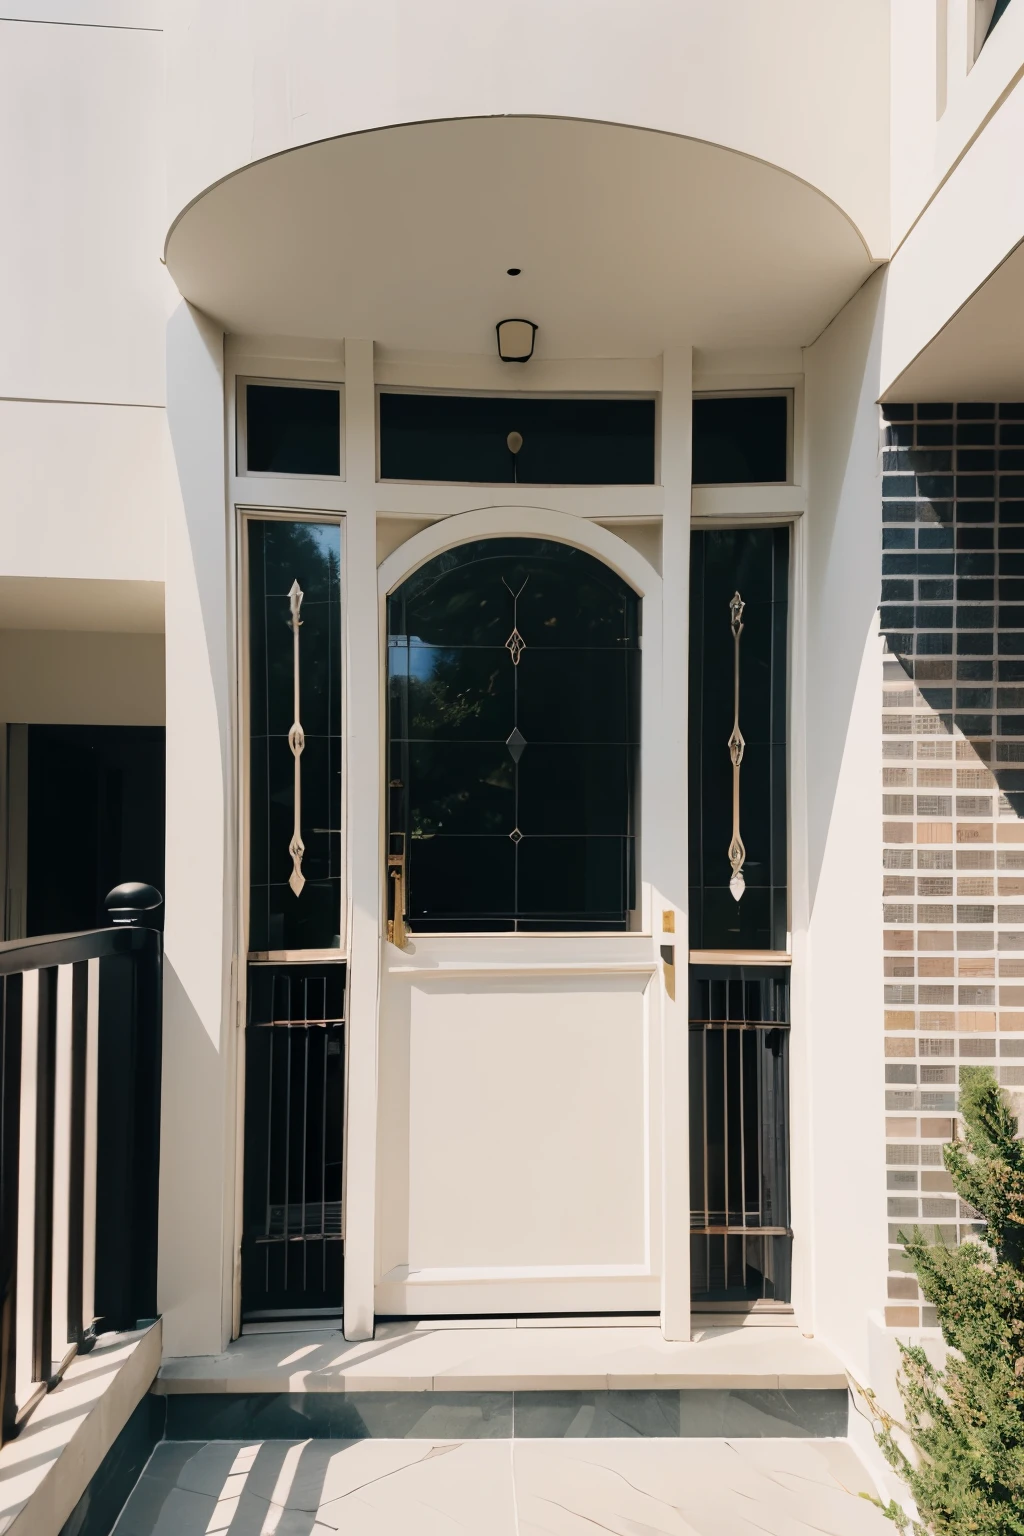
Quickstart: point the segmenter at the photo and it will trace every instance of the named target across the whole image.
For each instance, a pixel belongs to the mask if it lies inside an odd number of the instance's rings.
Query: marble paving
[[[868,1473],[844,1441],[735,1440],[640,1440],[450,1441],[161,1442],[116,1525],[114,1536],[368,1536],[594,1536],[601,1531],[620,1536],[889,1536],[893,1527],[858,1493],[873,1489]]]

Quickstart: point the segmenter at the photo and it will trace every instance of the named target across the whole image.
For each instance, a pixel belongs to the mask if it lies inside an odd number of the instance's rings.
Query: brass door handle
[[[405,921],[406,913],[406,862],[404,833],[391,834],[391,845],[400,845],[396,851],[389,851],[387,859],[388,881],[389,886],[388,901],[389,914],[387,924],[387,937],[389,942],[401,949],[406,948],[407,934]]]

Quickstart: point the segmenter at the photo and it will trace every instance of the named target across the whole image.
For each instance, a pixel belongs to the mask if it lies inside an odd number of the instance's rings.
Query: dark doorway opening
[[[107,924],[104,897],[114,886],[126,880],[144,881],[164,890],[165,734],[163,727],[29,725],[27,729],[27,808],[11,803],[10,817],[27,816],[24,936],[85,930]]]

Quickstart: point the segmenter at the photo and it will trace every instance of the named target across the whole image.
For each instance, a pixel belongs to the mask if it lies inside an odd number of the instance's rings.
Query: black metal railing
[[[76,1354],[90,1349],[98,1331],[127,1329],[156,1316],[157,1211],[159,1144],[162,936],[153,923],[162,898],[151,886],[124,885],[107,896],[111,928],[0,943],[0,1422],[0,1443],[14,1437],[42,1395],[55,1386]]]
[[[792,1232],[790,1225],[788,1115],[789,976],[785,968],[690,967],[690,1101],[691,1293],[696,1303],[741,1304],[790,1301]]]

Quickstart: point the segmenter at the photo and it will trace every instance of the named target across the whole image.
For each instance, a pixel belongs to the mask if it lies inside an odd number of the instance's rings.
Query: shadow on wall
[[[805,353],[808,457],[808,514],[806,520],[807,745],[806,792],[809,922],[813,919],[831,847],[835,858],[848,863],[844,828],[871,815],[849,749],[863,731],[861,682],[868,643],[874,644],[878,590],[878,548],[864,520],[878,493],[878,383],[886,273],[871,277]],[[840,876],[844,891],[849,887],[849,867]],[[831,894],[835,887],[831,875],[826,883]]]
[[[888,654],[885,664],[883,805],[887,896],[905,900],[886,909],[886,922],[934,929],[917,934],[916,947],[999,953],[999,978],[1024,974],[1024,691],[1024,403],[886,405],[881,624]],[[995,985],[959,989],[957,1002],[995,1008]],[[1000,1003],[1024,1004],[1024,987],[1000,987]],[[1002,1013],[1000,1028],[1024,1028],[1024,1018]],[[994,976],[995,965],[978,963],[976,975]],[[915,907],[906,898],[932,898]]]
[[[899,672],[914,680],[922,703],[932,711],[927,729],[939,743],[956,731],[971,744],[970,757],[989,769],[957,769],[956,790],[1001,790],[996,815],[1019,817],[1024,809],[1024,403],[890,405],[883,408],[887,423],[883,491],[883,566],[881,624],[888,652],[898,660]],[[955,813],[983,817],[994,813],[990,797],[957,794]],[[918,815],[950,817],[954,808],[951,796],[938,794],[915,806]],[[939,760],[953,755],[937,751],[927,755]]]

